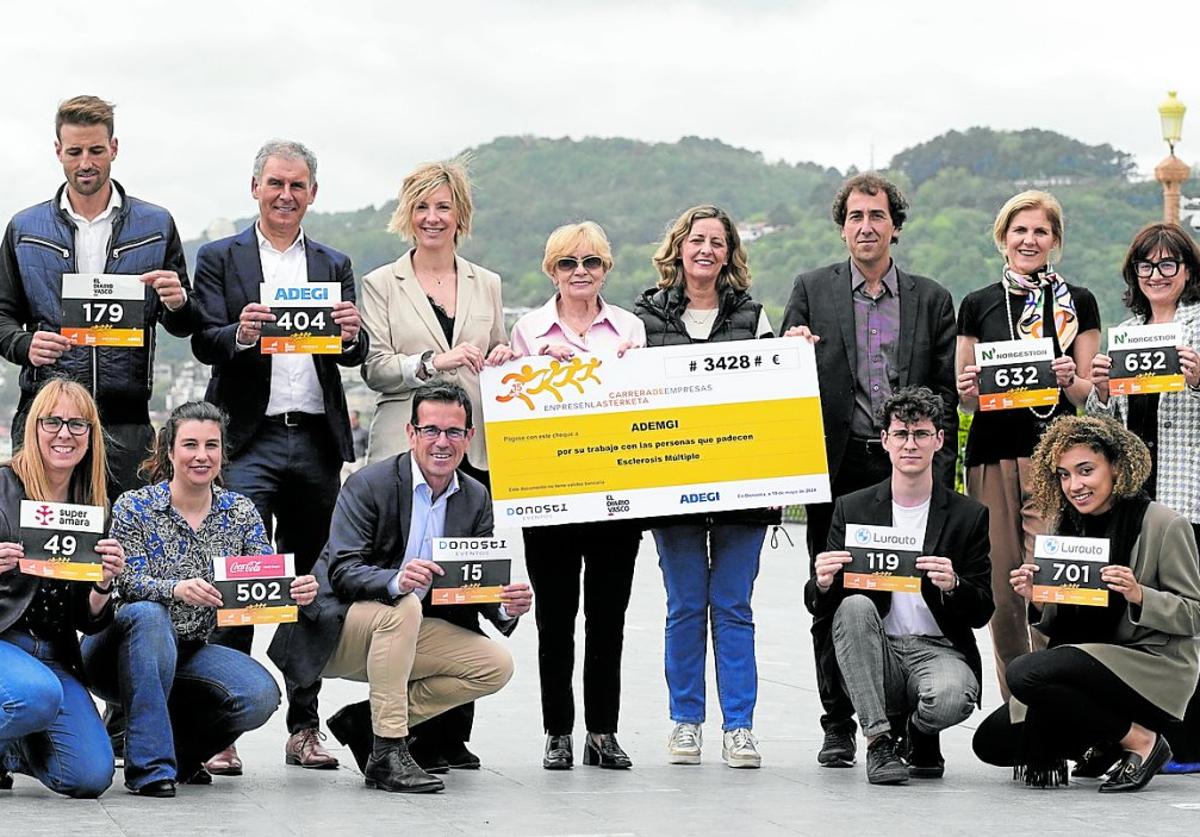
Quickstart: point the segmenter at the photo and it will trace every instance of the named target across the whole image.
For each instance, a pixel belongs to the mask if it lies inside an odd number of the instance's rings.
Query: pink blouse
[[[545,305],[524,315],[514,325],[511,338],[511,349],[519,356],[540,354],[548,345],[559,344],[569,345],[583,353],[602,351],[615,351],[622,343],[629,342],[633,348],[645,347],[646,335],[644,323],[634,314],[621,308],[609,305],[601,297],[599,313],[585,334],[581,336],[563,325],[558,314],[556,293]]]

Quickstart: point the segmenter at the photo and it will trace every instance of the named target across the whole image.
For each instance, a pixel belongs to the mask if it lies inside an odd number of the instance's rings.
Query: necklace
[[[694,309],[687,308],[683,313],[685,318],[696,325],[704,325],[710,323],[715,317],[718,309],[701,309],[702,313],[698,315],[694,313]]]
[[[1005,290],[1005,301],[1006,321],[1010,335],[1010,339],[1016,341],[1015,330],[1012,316],[1011,305],[1007,297],[1010,295],[1002,281],[1002,286]],[[1048,420],[1054,413],[1058,406],[1057,402],[1048,408],[1049,412],[1043,415],[1037,408],[1033,407],[1027,408],[1035,417],[1043,421]],[[1057,387],[1056,381],[1056,388],[1061,394],[1061,388]],[[1043,334],[1045,325],[1043,323]]]

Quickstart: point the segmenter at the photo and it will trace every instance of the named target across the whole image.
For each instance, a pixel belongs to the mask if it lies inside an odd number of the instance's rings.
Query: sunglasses
[[[586,256],[582,260],[571,257],[563,257],[558,259],[555,264],[557,270],[565,272],[570,271],[574,271],[581,263],[585,270],[591,271],[600,270],[603,266],[603,260],[597,256]]]

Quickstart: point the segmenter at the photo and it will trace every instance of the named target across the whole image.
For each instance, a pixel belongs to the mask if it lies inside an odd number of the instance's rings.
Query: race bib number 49
[[[1059,399],[1059,392],[1051,364],[1054,358],[1052,341],[1048,338],[1044,339],[1003,341],[977,344],[975,350],[976,363],[979,367],[979,408],[985,411],[1056,405]]]
[[[219,627],[297,622],[298,618],[298,607],[290,592],[290,586],[295,577],[293,554],[271,554],[273,555],[229,556],[214,559],[214,585],[221,594],[223,605],[217,611],[217,623]]]
[[[78,581],[100,582],[103,578],[102,557],[94,550],[97,543],[103,536],[104,508],[97,506],[22,500],[20,510],[20,537],[25,556],[19,561],[20,572],[41,577]]]
[[[922,548],[922,539],[918,533],[895,528],[858,524],[847,524],[845,548],[852,555],[852,561],[843,568],[843,583],[846,590],[869,590],[916,593],[920,591],[921,573],[914,564]]]
[[[1105,582],[1101,580],[1100,571],[1108,563],[1110,544],[1107,538],[1089,538],[1039,535],[1035,539],[1034,559],[1039,571],[1034,576],[1032,601],[1042,603],[1105,606],[1109,603],[1109,591]]]
[[[64,274],[62,282],[62,316],[60,333],[70,339],[73,344],[82,346],[135,348],[144,346],[143,313],[145,287],[138,276],[83,274]]]
[[[341,300],[341,285],[337,283],[308,283],[295,285],[263,284],[260,289],[261,304],[268,305],[276,318],[274,322],[264,323],[260,343],[262,354],[292,353],[305,354],[336,354],[342,351],[341,327],[333,321],[333,305]]]
[[[501,601],[502,588],[511,582],[511,553],[507,538],[436,538],[433,542],[433,560],[445,571],[443,576],[435,575],[430,594],[430,603],[436,605],[496,603]]]
[[[1113,395],[1128,395],[1183,391],[1185,384],[1177,348],[1182,342],[1182,332],[1179,323],[1164,323],[1139,326],[1116,327],[1109,329],[1109,354],[1111,361],[1109,390]]]

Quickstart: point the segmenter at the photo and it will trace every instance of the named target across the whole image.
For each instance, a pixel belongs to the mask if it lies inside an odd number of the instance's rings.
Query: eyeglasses
[[[928,443],[936,436],[936,432],[923,429],[912,431],[905,429],[899,430],[890,430],[886,431],[888,436],[899,441],[901,445],[906,445],[910,439],[915,441],[917,445],[923,445]]]
[[[58,416],[38,417],[38,424],[41,429],[51,434],[57,434],[65,424],[71,436],[82,436],[90,433],[91,422],[81,418],[64,419]]]
[[[413,429],[421,438],[432,441],[436,440],[444,433],[449,441],[455,442],[461,441],[467,437],[468,430],[460,427],[442,428],[432,425],[418,426],[414,425]]]
[[[600,270],[603,266],[603,260],[597,256],[586,256],[582,260],[571,257],[563,257],[558,259],[555,264],[557,270],[565,272],[570,271],[574,271],[581,263],[585,270],[591,271]]]
[[[1164,278],[1170,278],[1176,275],[1180,267],[1180,262],[1175,259],[1164,259],[1157,262],[1146,260],[1139,260],[1134,262],[1133,266],[1137,276],[1141,278],[1149,278],[1157,267],[1160,275]]]

